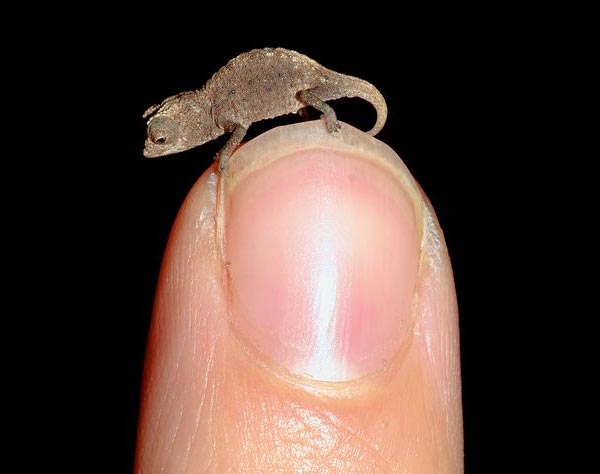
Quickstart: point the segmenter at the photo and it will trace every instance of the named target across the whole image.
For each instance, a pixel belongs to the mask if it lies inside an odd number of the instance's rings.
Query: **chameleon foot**
[[[321,117],[325,120],[325,124],[327,129],[329,133],[336,133],[341,129],[341,125],[337,119],[334,113],[333,112],[332,117],[327,115],[328,114],[323,114]]]
[[[326,126],[329,133],[336,133],[341,127],[341,126],[337,119],[335,112],[332,107],[318,97],[314,90],[304,90],[297,93],[297,98],[301,101],[309,105],[322,112],[322,117],[325,121]]]

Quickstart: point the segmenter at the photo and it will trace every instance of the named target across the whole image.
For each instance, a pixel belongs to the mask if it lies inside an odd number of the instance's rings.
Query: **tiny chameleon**
[[[368,133],[374,135],[381,131],[387,116],[387,106],[382,94],[370,83],[361,79],[329,70],[303,54],[282,48],[263,48],[243,53],[230,61],[216,73],[201,89],[179,93],[148,109],[142,116],[148,119],[144,156],[150,158],[163,156],[187,150],[217,138],[227,132],[232,134],[214,159],[219,161],[219,172],[224,172],[229,158],[242,141],[250,125],[254,122],[301,111],[307,106],[311,106],[321,112],[327,129],[331,133],[337,132],[340,126],[333,109],[325,102],[344,97],[359,97],[371,103],[377,111],[376,123]]]

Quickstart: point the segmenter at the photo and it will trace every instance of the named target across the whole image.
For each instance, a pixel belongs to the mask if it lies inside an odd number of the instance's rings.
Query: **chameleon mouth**
[[[178,153],[184,151],[188,149],[184,143],[172,144],[168,145],[162,145],[153,143],[148,137],[145,142],[143,153],[144,157],[149,158],[155,158],[173,154]]]
[[[144,148],[143,153],[144,157],[149,158],[154,158],[166,155],[172,153],[172,151],[167,150],[153,143],[148,139],[146,139]]]
[[[143,151],[143,156],[146,158],[153,158],[158,157],[158,154],[154,153],[153,151],[146,147],[145,147]]]

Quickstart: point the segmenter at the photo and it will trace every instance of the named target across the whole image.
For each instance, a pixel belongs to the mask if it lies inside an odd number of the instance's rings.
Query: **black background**
[[[526,71],[532,58],[524,45],[516,56],[511,33],[484,20],[474,23],[459,15],[400,19],[393,25],[376,24],[333,28],[319,21],[293,21],[279,32],[256,24],[241,28],[225,23],[208,31],[182,20],[182,13],[156,22],[108,26],[90,47],[92,61],[82,61],[81,76],[74,81],[84,86],[81,99],[85,112],[71,118],[84,127],[82,151],[69,166],[81,174],[65,204],[69,218],[80,224],[69,242],[79,249],[82,262],[74,268],[77,296],[87,323],[80,323],[80,349],[94,341],[94,363],[85,369],[93,378],[85,393],[100,401],[83,406],[84,417],[100,436],[92,457],[111,467],[101,472],[130,472],[132,468],[144,350],[160,263],[171,226],[184,197],[224,142],[223,138],[184,153],[157,160],[144,160],[141,153],[145,136],[144,109],[174,93],[198,88],[220,67],[241,52],[267,46],[287,47],[306,54],[331,69],[366,79],[376,85],[388,102],[389,118],[379,137],[400,155],[432,201],[445,234],[455,273],[460,313],[466,472],[483,472],[517,456],[529,429],[527,420],[517,419],[510,407],[528,405],[520,388],[521,378],[531,376],[527,367],[513,370],[520,336],[512,332],[513,302],[522,287],[515,279],[507,280],[503,274],[511,269],[516,241],[524,235],[522,223],[531,211],[519,204],[527,170],[536,167],[535,156],[526,157],[517,143],[525,132],[522,121],[528,107],[514,107],[529,87]],[[369,105],[357,99],[332,102],[339,118],[367,131],[375,118]],[[293,115],[251,126],[250,137],[279,124],[300,120]],[[88,211],[78,210],[82,202]]]

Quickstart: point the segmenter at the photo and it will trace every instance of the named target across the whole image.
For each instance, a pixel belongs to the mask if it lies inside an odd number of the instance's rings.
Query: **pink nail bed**
[[[226,257],[229,264],[230,312],[233,322],[243,336],[274,362],[293,373],[325,381],[342,381],[354,379],[382,369],[397,352],[411,327],[411,305],[417,275],[420,247],[414,207],[399,181],[389,172],[366,159],[348,152],[316,148],[296,152],[272,162],[241,179],[232,189],[226,204]]]

